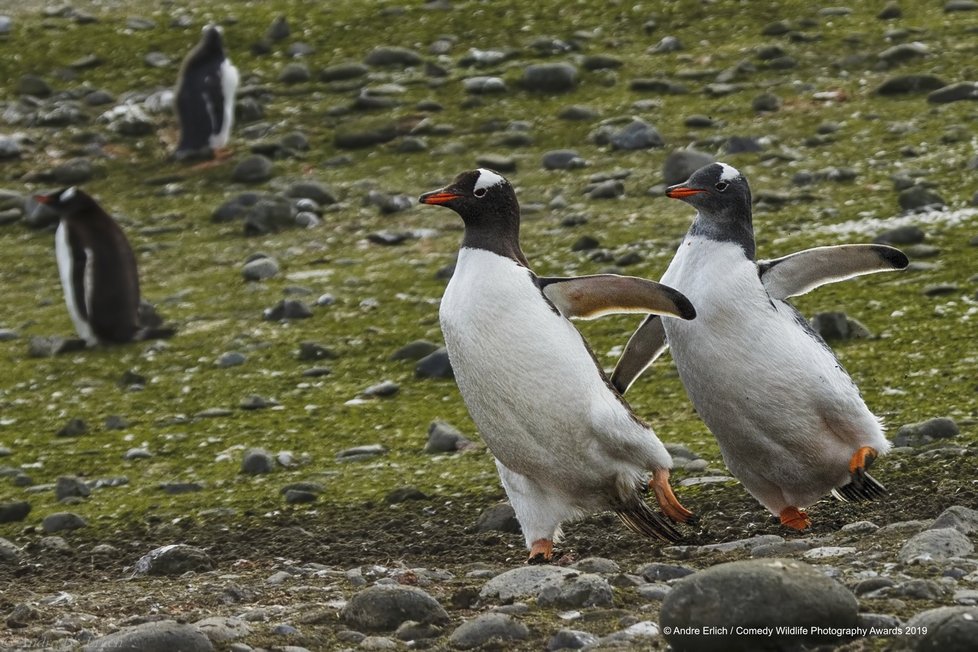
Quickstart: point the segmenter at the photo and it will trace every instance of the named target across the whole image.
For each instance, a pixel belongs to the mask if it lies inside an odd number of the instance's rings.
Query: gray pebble
[[[931,525],[929,529],[953,528],[964,534],[971,534],[978,531],[978,511],[964,506],[957,505],[945,509],[935,520]]]
[[[76,476],[61,476],[57,478],[55,486],[55,495],[57,500],[61,501],[69,497],[80,497],[84,498],[90,496],[91,490],[85,482]]]
[[[914,649],[923,652],[932,652],[966,650],[972,650],[978,637],[978,607],[970,606],[957,606],[955,607],[940,607],[917,613],[906,624],[907,630],[915,633],[912,637]],[[925,627],[927,634],[920,634]]]
[[[938,529],[929,529],[913,536],[904,544],[899,553],[899,558],[902,562],[907,563],[919,560],[924,561],[941,561],[953,557],[961,557],[969,555],[974,551],[974,546],[966,536],[954,528],[942,528]]]
[[[259,281],[274,277],[278,274],[280,270],[278,262],[273,258],[264,256],[249,261],[245,263],[242,269],[242,275],[246,281]]]
[[[507,642],[524,640],[529,637],[529,631],[527,627],[511,616],[501,613],[484,614],[464,623],[454,630],[448,640],[450,646],[459,649],[473,649],[487,644],[491,641],[496,644],[503,644]]]
[[[136,574],[160,575],[165,576],[179,575],[189,571],[206,571],[213,570],[214,563],[205,551],[196,547],[184,544],[171,544],[152,550],[137,561],[134,568]]]
[[[765,647],[838,642],[837,636],[814,634],[784,637],[739,635],[734,633],[737,627],[761,627],[775,623],[786,626],[853,627],[857,625],[858,601],[849,590],[806,563],[784,559],[765,559],[724,563],[693,574],[677,582],[663,602],[660,617],[662,626],[674,628],[666,638],[674,648],[708,651],[749,650]],[[714,636],[699,636],[675,633],[676,628],[698,627],[705,623],[727,628],[728,633]],[[704,599],[703,596],[717,596],[713,599]]]
[[[458,430],[449,424],[441,421],[435,421],[430,424],[428,430],[428,438],[424,450],[427,453],[451,453],[467,449],[472,447],[473,443],[468,439]]]
[[[379,383],[368,387],[362,392],[362,396],[367,397],[390,397],[398,393],[400,389],[400,384],[390,380],[386,380]]]
[[[42,522],[42,528],[44,532],[49,533],[72,530],[87,527],[88,524],[86,520],[77,514],[69,512],[56,512],[45,517]]]
[[[387,448],[379,444],[372,444],[370,445],[363,445],[345,449],[337,453],[336,457],[338,461],[356,461],[368,459],[387,453]]]
[[[25,501],[16,501],[14,502],[4,502],[0,503],[0,524],[5,523],[20,521],[24,520],[31,511],[31,506],[29,502]]]
[[[178,623],[172,619],[145,623],[131,627],[127,627],[117,632],[96,639],[83,648],[83,652],[118,652],[123,651],[158,652],[212,652],[215,648],[208,637],[192,625]]]
[[[957,437],[960,433],[960,429],[953,419],[946,417],[937,417],[925,421],[901,426],[892,439],[895,446],[922,446],[938,440],[951,439]]]
[[[253,448],[246,451],[242,459],[241,468],[241,472],[252,475],[264,474],[272,472],[275,467],[275,460],[271,453],[264,449],[258,448]]]
[[[395,350],[388,359],[392,361],[407,360],[416,361],[423,358],[439,349],[438,345],[432,342],[425,340],[415,340]]]
[[[245,363],[247,357],[243,353],[235,351],[230,351],[222,354],[216,361],[216,365],[220,368],[227,368],[239,366]]]
[[[524,88],[532,92],[553,93],[563,93],[574,89],[578,82],[578,73],[576,67],[568,63],[543,63],[541,64],[531,64],[524,69],[521,82]]]
[[[366,631],[393,631],[404,622],[410,620],[423,624],[444,625],[450,621],[449,615],[435,599],[419,588],[400,585],[375,585],[359,592],[353,596],[340,612],[340,617],[344,624],[354,629]]]
[[[266,182],[274,176],[274,166],[271,160],[265,156],[259,154],[255,154],[246,158],[237,164],[231,174],[231,180],[237,182],[253,184]]]
[[[489,507],[482,511],[479,516],[475,525],[476,532],[486,532],[497,531],[507,533],[521,533],[521,528],[519,522],[511,505],[504,503]]]
[[[613,589],[607,580],[596,574],[585,573],[574,577],[566,577],[562,583],[551,583],[543,587],[537,594],[537,604],[544,607],[552,606],[557,608],[610,607],[613,603]]]
[[[450,379],[454,378],[454,372],[447,351],[444,347],[441,347],[419,360],[415,366],[415,378]]]
[[[21,549],[5,538],[0,537],[0,562],[11,563],[15,563],[20,560],[21,553]]]

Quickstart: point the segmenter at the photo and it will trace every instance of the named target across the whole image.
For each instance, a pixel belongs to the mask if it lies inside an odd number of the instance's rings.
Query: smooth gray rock
[[[440,348],[436,343],[425,340],[415,340],[395,350],[388,359],[392,361],[408,360],[417,361],[436,351]]]
[[[274,175],[274,165],[272,161],[264,155],[256,154],[248,157],[237,164],[231,174],[231,180],[237,182],[253,184],[262,183],[271,179]]]
[[[585,573],[575,577],[571,576],[566,577],[562,582],[554,582],[543,587],[536,596],[538,605],[545,607],[570,608],[595,607],[609,607],[613,605],[613,589],[607,580],[597,574]]]
[[[476,532],[483,532],[496,531],[508,533],[521,533],[521,527],[515,515],[514,509],[507,503],[503,503],[486,508],[479,516],[475,525]]]
[[[154,549],[139,559],[134,566],[135,573],[159,576],[179,575],[189,571],[206,571],[213,570],[214,564],[208,554],[202,549],[184,544],[171,544]]]
[[[7,539],[0,537],[0,563],[16,563],[21,558],[21,549]]]
[[[692,574],[696,571],[690,568],[682,566],[678,566],[655,562],[639,568],[636,572],[650,582],[662,582],[681,578]]]
[[[45,176],[51,181],[57,184],[67,186],[82,184],[94,178],[96,173],[95,169],[92,163],[89,159],[79,157],[66,161],[66,162],[56,166],[47,172]]]
[[[929,529],[919,533],[908,539],[899,552],[899,559],[906,564],[915,560],[932,561],[941,561],[953,557],[962,557],[970,555],[974,550],[974,546],[966,535],[951,527],[935,529]]]
[[[509,603],[516,599],[535,597],[546,587],[554,584],[559,585],[567,578],[579,575],[576,571],[567,568],[556,566],[525,566],[509,570],[490,579],[480,591],[480,597],[484,599],[494,599],[504,603]]]
[[[544,169],[551,170],[559,170],[578,169],[587,165],[586,161],[580,157],[577,151],[568,149],[562,149],[549,151],[544,154],[542,160],[542,165]]]
[[[684,182],[698,169],[715,161],[715,157],[707,153],[692,149],[685,149],[672,152],[666,158],[663,164],[663,182],[668,186]]]
[[[428,439],[424,448],[424,452],[433,454],[438,453],[451,453],[468,449],[473,447],[473,442],[467,438],[458,430],[449,424],[441,421],[436,421],[431,423],[428,429]]]
[[[508,90],[507,86],[504,80],[498,77],[481,75],[464,79],[462,83],[464,91],[469,94],[478,95],[503,93]]]
[[[218,368],[227,368],[239,366],[246,362],[247,358],[243,353],[235,351],[231,351],[221,354],[215,363]]]
[[[529,637],[529,631],[526,626],[511,616],[503,613],[490,613],[479,616],[474,619],[464,623],[454,630],[448,640],[450,646],[457,649],[473,649],[492,643],[498,646],[511,641],[521,641]]]
[[[257,448],[253,448],[246,451],[242,459],[241,468],[241,472],[251,475],[267,474],[273,471],[275,467],[275,460],[273,455],[265,449]]]
[[[827,341],[836,340],[863,339],[872,337],[871,332],[860,322],[847,316],[844,312],[822,312],[814,315],[811,320],[812,329]]]
[[[214,643],[225,644],[240,638],[247,636],[251,633],[251,626],[245,621],[239,618],[219,616],[211,616],[198,621],[192,624],[209,639]]]
[[[91,490],[86,482],[75,476],[61,476],[57,478],[55,486],[55,497],[59,501],[69,497],[80,497],[84,498],[90,496]]]
[[[27,517],[31,510],[31,506],[29,502],[25,501],[14,501],[12,502],[4,502],[0,503],[0,524],[12,522],[21,521]]]
[[[53,91],[51,87],[45,80],[38,76],[33,74],[25,74],[19,80],[17,87],[17,92],[22,95],[26,95],[41,98],[49,97]]]
[[[948,652],[973,650],[978,636],[978,606],[961,606],[949,607],[945,606],[921,612],[913,616],[906,624],[908,631],[920,632],[923,627],[928,633],[912,635],[903,644],[912,644],[915,652]]]
[[[906,225],[889,230],[879,234],[873,239],[873,243],[897,245],[914,244],[923,242],[926,238],[926,234],[920,227],[913,225]]]
[[[662,136],[653,126],[640,119],[636,119],[621,129],[611,134],[610,141],[613,150],[637,150],[662,147],[664,143]]]
[[[193,625],[177,623],[176,621],[168,620],[145,623],[125,628],[112,634],[96,639],[82,648],[83,652],[213,652],[215,648],[210,639]]]
[[[405,68],[420,65],[424,61],[421,55],[417,52],[408,48],[392,46],[380,46],[375,48],[365,57],[364,61],[368,66],[389,67],[400,67]]]
[[[576,562],[570,567],[576,570],[587,573],[610,574],[620,573],[620,567],[618,563],[610,559],[599,557],[587,557]]]
[[[415,378],[442,379],[450,379],[454,378],[454,372],[447,351],[444,347],[441,347],[418,361],[415,367]]]
[[[965,81],[952,84],[942,88],[932,91],[927,98],[928,102],[939,104],[954,102],[964,100],[978,100],[978,83],[971,81]]]
[[[262,317],[265,321],[279,321],[311,318],[313,314],[311,310],[304,302],[294,299],[284,299],[275,304],[275,306],[264,310]]]
[[[964,506],[956,505],[944,510],[935,520],[931,525],[929,529],[953,528],[966,535],[978,532],[978,510],[972,509]]]
[[[592,199],[613,199],[622,196],[625,191],[624,185],[619,179],[607,179],[596,184],[587,192],[587,196]]]
[[[756,636],[738,635],[734,633],[737,627],[766,627],[774,625],[835,628],[855,627],[858,623],[858,603],[854,595],[846,588],[805,563],[786,559],[765,559],[724,563],[693,574],[678,581],[663,601],[660,617],[662,628],[671,627],[673,632],[665,637],[676,651],[694,650],[698,652],[769,649],[777,649],[822,643],[839,643],[839,637],[813,634],[790,636],[777,634]],[[726,627],[728,633],[712,636],[675,634],[676,628],[700,627],[706,626]]]
[[[946,202],[941,195],[934,190],[925,186],[919,185],[915,185],[900,192],[898,196],[899,205],[902,210],[907,211],[924,208],[945,206]]]
[[[52,533],[77,529],[87,527],[88,524],[86,520],[77,514],[69,512],[56,512],[45,517],[42,521],[42,528],[45,533]]]
[[[369,632],[382,631],[394,631],[404,622],[410,620],[423,624],[446,625],[450,619],[448,614],[434,598],[424,591],[416,587],[400,585],[374,585],[355,594],[343,608],[340,613],[340,618],[348,627]]]
[[[901,95],[933,91],[947,86],[946,82],[936,75],[928,74],[910,74],[897,76],[886,80],[876,89],[876,93],[884,96]]]
[[[338,199],[336,193],[326,185],[322,183],[314,181],[302,181],[290,185],[285,194],[288,197],[296,199],[311,199],[321,206],[331,205],[337,203]]]
[[[550,639],[547,644],[547,648],[548,652],[552,652],[558,650],[577,649],[581,649],[598,642],[599,638],[595,635],[585,631],[566,629],[560,629]]]
[[[895,446],[922,446],[938,440],[943,440],[955,438],[960,434],[960,429],[954,420],[948,417],[937,417],[920,422],[901,426],[892,439]]]
[[[552,93],[561,93],[573,90],[578,82],[578,71],[574,65],[567,63],[544,63],[528,65],[524,70],[521,83],[525,89],[533,92]]]
[[[307,82],[311,80],[312,74],[308,66],[304,63],[290,62],[283,67],[278,76],[278,81],[284,84],[289,85]]]
[[[331,65],[320,71],[319,76],[320,80],[325,82],[342,81],[353,79],[367,75],[369,71],[368,67],[359,63],[353,62],[351,63],[343,63]]]
[[[944,11],[948,13],[952,12],[973,11],[978,10],[978,3],[974,0],[948,0],[944,6]]]

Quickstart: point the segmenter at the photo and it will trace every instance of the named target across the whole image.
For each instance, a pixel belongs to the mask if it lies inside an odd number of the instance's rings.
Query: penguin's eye
[[[479,189],[475,189],[473,193],[475,197],[480,198],[481,198],[485,196],[487,192],[487,188],[477,188]]]
[[[725,182],[721,181],[715,185],[715,188],[720,192],[724,192],[727,188],[729,184]]]

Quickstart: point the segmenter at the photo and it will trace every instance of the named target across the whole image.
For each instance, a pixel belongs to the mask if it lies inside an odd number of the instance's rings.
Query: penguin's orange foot
[[[553,542],[549,539],[537,539],[532,544],[527,562],[529,564],[537,564],[550,563],[553,555]]]
[[[214,161],[223,161],[229,158],[233,155],[233,150],[229,148],[225,147],[221,147],[214,150]]]
[[[780,513],[780,523],[788,527],[801,531],[811,526],[811,520],[807,513],[793,506],[790,506],[783,509]]]
[[[866,472],[872,465],[879,453],[872,447],[865,446],[860,448],[855,452],[850,460],[849,467],[852,484],[858,488],[862,488],[865,483]]]
[[[679,503],[669,483],[670,469],[659,469],[654,471],[651,484],[656,496],[657,501],[664,514],[674,521],[692,524],[697,523],[697,518],[694,514]]]

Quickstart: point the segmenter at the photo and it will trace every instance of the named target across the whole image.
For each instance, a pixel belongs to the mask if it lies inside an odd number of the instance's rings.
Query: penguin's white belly
[[[89,321],[82,312],[76,300],[73,275],[74,260],[71,247],[68,241],[68,230],[63,221],[57,227],[55,238],[55,250],[63,292],[67,309],[79,337],[85,340],[89,346],[95,345],[97,341]],[[90,253],[86,259],[84,282],[85,287],[81,293],[83,297],[88,297],[91,291],[92,261]]]
[[[783,301],[771,300],[760,281],[756,267],[737,245],[693,237],[686,240],[661,281],[685,293],[697,310],[697,319],[687,322],[674,319],[664,319],[667,339],[682,380],[697,411],[715,435],[727,466],[755,496],[771,508],[764,496],[775,484],[792,505],[805,506],[848,480],[848,460],[860,445],[872,446],[884,453],[888,446],[876,418],[861,399],[858,390],[832,353],[798,322],[797,313]]]
[[[234,117],[236,92],[239,82],[239,73],[237,69],[228,59],[223,59],[220,68],[220,76],[223,99],[223,115],[212,117],[221,119],[219,133],[210,136],[209,143],[212,149],[219,149],[225,146],[229,141]]]
[[[493,455],[508,468],[554,490],[581,495],[580,489],[613,485],[619,473],[628,472],[639,474],[661,445],[644,426],[637,423],[604,382],[578,331],[545,300],[529,271],[511,260],[484,250],[462,248],[454,274],[441,303],[440,320],[456,380],[470,414]],[[608,433],[620,433],[622,447],[641,446],[645,454],[626,464],[607,450]]]

